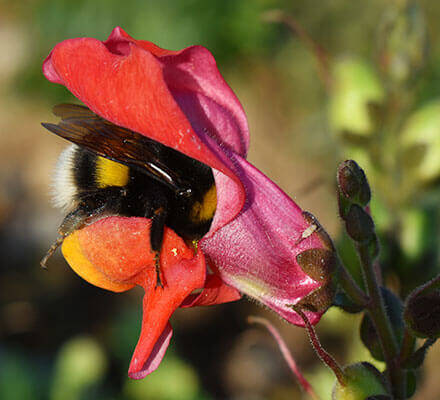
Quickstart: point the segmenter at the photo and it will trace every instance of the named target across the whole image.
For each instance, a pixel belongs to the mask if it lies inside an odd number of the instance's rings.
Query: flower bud
[[[402,316],[403,305],[400,299],[388,289],[382,287],[381,291],[385,306],[386,311],[394,331],[398,344],[402,342],[404,327]],[[376,360],[384,361],[384,358],[380,341],[373,323],[370,317],[366,313],[363,317],[360,328],[360,335],[362,342]]]
[[[347,365],[343,370],[345,381],[343,385],[337,381],[333,389],[332,398],[334,400],[364,400],[370,396],[377,396],[381,395],[385,396],[388,395],[384,379],[379,371],[372,365],[366,362]]]
[[[440,337],[440,288],[426,288],[426,285],[418,288],[409,295],[405,303],[404,316],[405,323],[411,331],[416,337],[429,338],[436,338]]]
[[[374,223],[370,215],[362,208],[356,204],[352,204],[345,218],[346,229],[348,234],[354,241],[359,242],[369,242],[374,240],[375,236],[375,232]]]
[[[371,198],[371,190],[364,172],[354,160],[347,160],[339,165],[337,175],[338,187],[342,195],[347,199],[353,203],[359,204],[360,206],[365,207],[369,202]]]
[[[391,81],[398,84],[409,81],[421,68],[425,63],[427,52],[427,44],[426,23],[423,15],[420,6],[414,2],[406,2],[401,5],[394,4],[390,6],[380,26],[379,33],[379,54],[382,70],[386,78]]]
[[[344,220],[350,209],[351,204],[357,204],[363,207],[367,206],[371,198],[371,190],[364,172],[354,160],[347,160],[339,165],[337,175],[337,180],[339,196],[338,200],[339,210],[339,214]]]
[[[334,299],[333,305],[340,308],[346,312],[348,313],[355,314],[360,312],[364,310],[364,307],[357,304],[352,301],[344,292],[341,291],[336,293],[336,295]]]

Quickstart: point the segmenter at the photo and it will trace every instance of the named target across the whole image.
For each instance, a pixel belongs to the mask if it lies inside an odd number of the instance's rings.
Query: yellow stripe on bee
[[[216,210],[217,204],[217,196],[215,184],[204,194],[202,202],[195,202],[191,210],[190,217],[192,221],[197,222],[203,222],[212,219]]]
[[[104,188],[110,186],[124,186],[128,183],[129,177],[129,168],[124,165],[102,157],[97,157],[96,164],[96,183],[99,188]]]

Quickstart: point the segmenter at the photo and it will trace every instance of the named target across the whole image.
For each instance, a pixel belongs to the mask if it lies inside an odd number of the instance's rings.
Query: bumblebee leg
[[[51,246],[44,257],[40,262],[40,264],[43,269],[47,269],[47,262],[52,256],[58,248],[63,242],[66,236],[67,236],[84,225],[86,220],[90,217],[90,213],[80,207],[70,213],[66,216],[58,229],[59,235],[55,242]]]
[[[61,234],[51,246],[44,257],[43,258],[40,262],[40,264],[41,268],[46,269],[47,269],[47,261],[50,259],[57,249],[63,242],[65,238],[66,237],[62,235]]]
[[[151,248],[155,253],[155,264],[157,283],[156,281],[156,286],[163,288],[161,277],[160,264],[160,252],[162,247],[164,231],[166,218],[167,214],[164,207],[160,207],[154,211],[152,218],[152,222],[150,236],[150,242]]]
[[[76,209],[71,212],[65,217],[58,230],[59,236],[48,251],[45,257],[41,260],[40,265],[46,270],[46,264],[49,259],[63,242],[66,237],[75,231],[83,227],[95,217],[107,212],[110,214],[118,214],[121,208],[121,204],[126,194],[124,188],[115,187],[111,187],[106,189],[101,189],[99,193],[92,193],[81,198]]]

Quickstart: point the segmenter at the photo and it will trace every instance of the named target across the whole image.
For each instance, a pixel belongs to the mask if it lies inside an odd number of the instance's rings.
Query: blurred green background
[[[268,316],[280,330],[301,367],[324,400],[330,397],[333,378],[317,360],[302,329],[287,325],[273,314],[246,301],[208,308],[178,310],[172,320],[175,336],[159,370],[142,381],[128,381],[127,367],[139,334],[142,291],[134,290],[124,294],[112,294],[88,285],[73,273],[58,253],[50,262],[48,272],[39,269],[39,261],[55,238],[62,215],[50,206],[50,178],[57,156],[66,144],[40,127],[40,122],[54,120],[49,111],[55,103],[74,100],[64,87],[47,82],[41,72],[41,63],[56,43],[68,38],[87,36],[104,40],[117,24],[135,38],[149,40],[168,49],[179,49],[196,43],[205,46],[215,55],[220,70],[242,102],[248,116],[251,132],[250,161],[272,178],[305,209],[315,214],[337,242],[341,254],[355,275],[359,275],[353,253],[337,219],[334,180],[337,162],[352,156],[367,171],[373,190],[372,211],[383,243],[381,261],[386,283],[401,296],[439,271],[440,83],[440,2],[426,0],[418,2],[375,0],[357,2],[350,0],[159,0],[95,0],[0,0],[0,14],[0,296],[0,400],[37,399],[66,400],[109,399],[120,400],[211,399],[270,400],[300,399],[302,395],[268,333],[245,324],[248,314]],[[342,364],[371,358],[357,337],[361,317],[333,308],[324,317],[317,330],[325,346]],[[433,346],[415,399],[440,399],[440,387],[435,366],[440,362],[440,346]]]

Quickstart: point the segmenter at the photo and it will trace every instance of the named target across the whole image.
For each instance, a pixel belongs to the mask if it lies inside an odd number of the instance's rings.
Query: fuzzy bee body
[[[197,241],[208,232],[216,209],[217,201],[215,184],[211,168],[204,164],[170,148],[136,133],[120,127],[102,119],[83,106],[65,104],[54,107],[54,113],[62,118],[60,124],[42,124],[50,131],[74,143],[61,154],[54,177],[54,204],[68,213],[60,227],[60,237],[42,261],[43,266],[66,236],[97,219],[112,215],[144,217],[152,220],[150,244],[146,244],[158,255],[161,249],[164,227],[167,226],[188,242]]]

